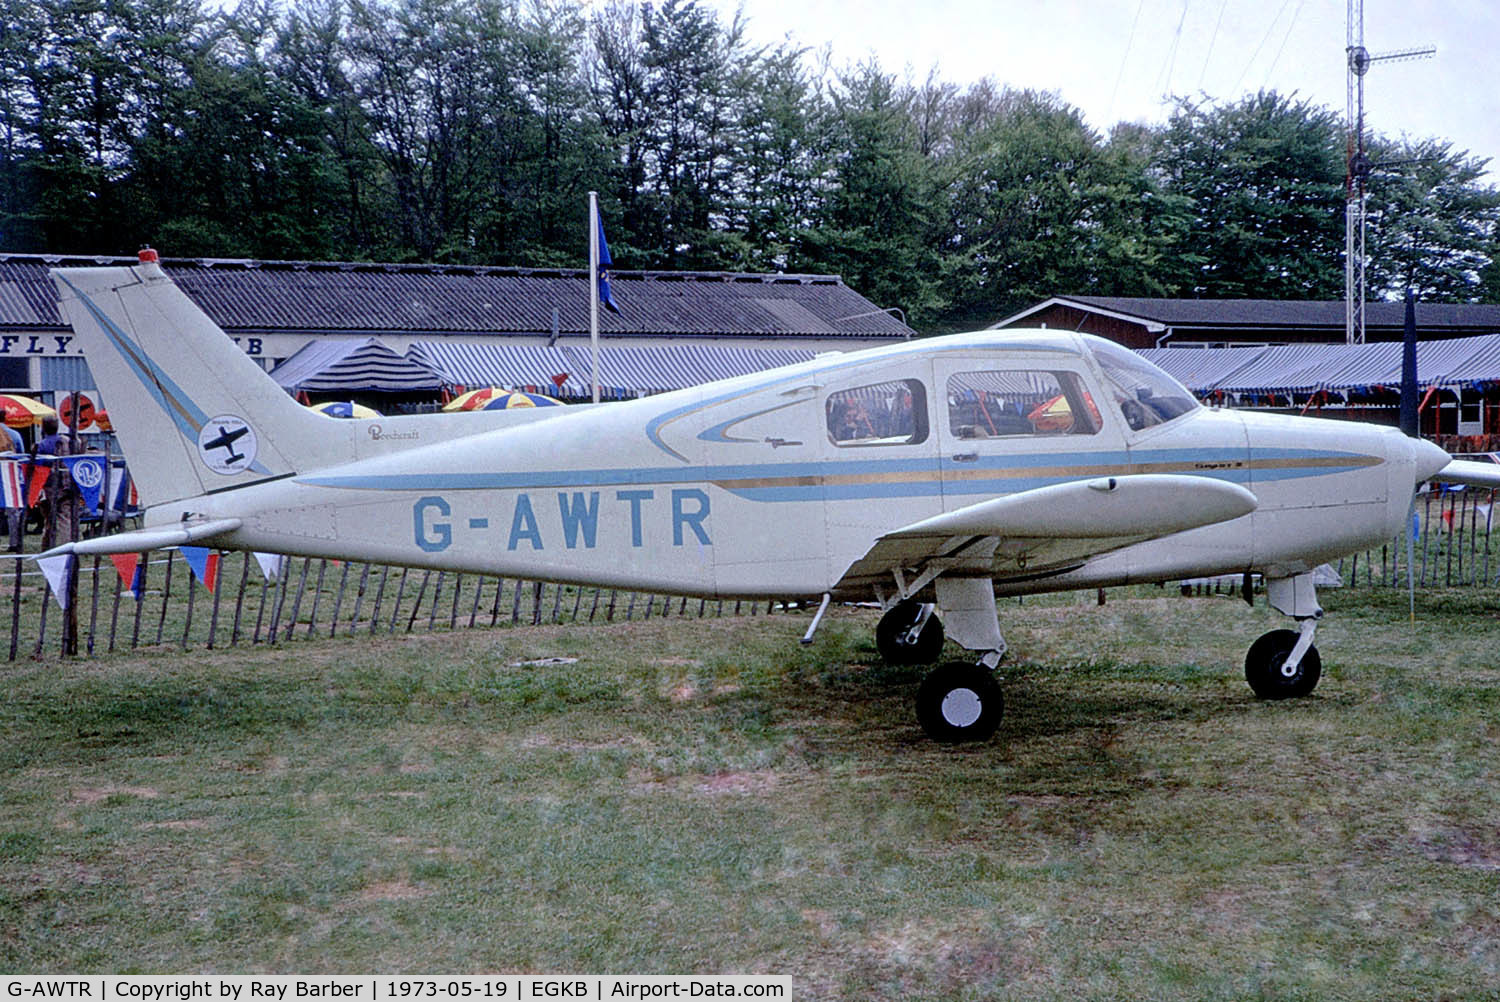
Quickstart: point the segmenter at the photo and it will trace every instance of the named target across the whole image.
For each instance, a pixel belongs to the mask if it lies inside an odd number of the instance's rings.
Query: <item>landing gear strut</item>
[[[896,603],[884,615],[875,630],[878,650],[889,665],[912,665],[931,662],[940,656],[945,638],[944,626],[934,611],[941,606],[949,622],[948,637],[964,648],[983,653],[977,662],[954,661],[942,664],[929,673],[920,686],[916,701],[917,718],[924,731],[933,739],[945,743],[986,740],[994,734],[1003,716],[1003,699],[995,672],[1006,647],[999,628],[992,581],[987,578],[952,578],[940,576],[934,580],[936,604],[923,604],[910,597]],[[898,578],[904,593],[912,594]]]
[[[1301,639],[1300,631],[1278,630],[1266,633],[1253,644],[1247,654],[1245,665],[1246,680],[1258,698],[1269,700],[1277,700],[1302,697],[1311,694],[1321,677],[1321,659],[1315,646],[1307,645],[1299,660],[1293,661],[1292,657]]]
[[[906,599],[896,604],[883,615],[876,628],[876,642],[879,653],[889,665],[906,666],[930,663],[940,656],[945,639],[943,625],[934,612],[935,606]]]
[[[1311,694],[1321,678],[1321,659],[1313,643],[1317,622],[1322,616],[1310,573],[1292,577],[1267,580],[1267,594],[1273,607],[1297,620],[1298,630],[1276,630],[1264,634],[1248,650],[1245,665],[1246,680],[1258,698],[1269,700],[1299,698]]]

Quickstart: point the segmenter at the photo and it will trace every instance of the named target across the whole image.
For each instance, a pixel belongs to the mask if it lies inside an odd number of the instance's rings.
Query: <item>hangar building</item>
[[[506,385],[537,381],[548,392],[548,380],[566,373],[568,393],[588,384],[588,370],[578,371],[579,350],[588,355],[588,272],[584,270],[435,265],[164,259],[163,268],[244,350],[270,370],[310,346],[322,344],[295,368],[310,373],[342,365],[343,375],[400,366],[399,358],[437,369],[447,384],[474,384],[479,376],[525,372]],[[617,396],[651,392],[804,359],[822,351],[858,349],[908,338],[914,331],[833,276],[615,271],[610,274],[619,315],[601,310],[601,343],[609,352],[601,379]],[[93,380],[59,312],[48,268],[135,264],[136,258],[0,254],[0,388],[38,392],[93,388]]]

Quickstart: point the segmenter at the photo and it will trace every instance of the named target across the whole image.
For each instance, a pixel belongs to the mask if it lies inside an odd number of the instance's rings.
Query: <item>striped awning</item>
[[[578,370],[575,361],[564,348],[541,345],[504,345],[452,343],[443,341],[418,341],[409,346],[407,357],[437,370],[447,384],[475,388],[487,386],[543,392],[549,395],[575,398],[588,396],[590,392],[586,370]]]
[[[681,345],[672,347],[600,348],[600,384],[611,391],[610,395],[642,395],[685,388],[811,360],[815,354],[812,350],[792,349],[757,349],[693,345]],[[592,367],[589,348],[570,346],[566,349],[576,360],[576,370],[588,384]]]
[[[561,397],[583,398],[591,395],[592,354],[587,346],[516,346],[460,344],[432,341],[413,342],[407,356],[438,370],[449,384],[473,387],[490,385],[515,389],[534,387]],[[637,396],[684,388],[810,360],[816,353],[805,349],[757,349],[734,347],[678,345],[670,347],[601,347],[600,352],[600,383],[603,396],[615,398]],[[565,376],[560,389],[552,377]]]
[[[442,376],[431,367],[397,353],[374,338],[357,339],[321,338],[310,342],[271,371],[272,378],[289,391],[352,393],[363,392],[390,392],[397,393],[437,391],[443,383]]]
[[[1308,344],[1253,348],[1165,348],[1140,350],[1140,354],[1177,378],[1196,393],[1309,393],[1325,390],[1348,392],[1400,387],[1403,348],[1400,342],[1380,342],[1362,345]],[[1418,343],[1418,382],[1422,387],[1500,384],[1500,334]]]

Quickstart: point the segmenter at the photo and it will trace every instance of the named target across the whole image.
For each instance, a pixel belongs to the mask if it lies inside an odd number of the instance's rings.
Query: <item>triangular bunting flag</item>
[[[64,609],[68,609],[68,592],[67,585],[70,566],[73,556],[69,552],[55,556],[38,558],[37,562],[47,581],[60,607]]]
[[[50,475],[50,464],[38,463],[27,463],[24,469],[24,474],[27,479],[27,489],[26,508],[34,507],[45,488]]]
[[[21,508],[26,507],[23,481],[22,464],[14,460],[0,460],[0,494],[3,494],[3,508]]]
[[[140,562],[140,555],[136,553],[128,554],[111,554],[110,558],[116,569],[127,591],[131,597],[139,601],[141,597],[140,590],[141,577]]]
[[[104,480],[104,460],[102,456],[85,455],[66,457],[63,461],[66,465],[73,481],[77,486],[89,514],[96,516],[99,512],[99,502]]]
[[[274,581],[279,577],[283,556],[278,554],[268,554],[254,551],[254,557],[259,565],[266,580]]]
[[[211,593],[215,589],[220,560],[219,552],[208,548],[192,546],[179,546],[179,550],[187,561],[193,573]]]

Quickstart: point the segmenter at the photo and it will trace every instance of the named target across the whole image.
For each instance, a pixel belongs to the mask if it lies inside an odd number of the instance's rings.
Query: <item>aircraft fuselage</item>
[[[1415,474],[1413,448],[1393,429],[1197,408],[1141,428],[1082,338],[1037,331],[1032,335],[965,335],[815,360],[792,368],[623,403],[574,409],[543,420],[257,484],[153,510],[147,524],[171,523],[185,513],[243,518],[232,545],[318,556],[348,556],[353,541],[367,559],[443,569],[697,595],[866,597],[884,582],[850,572],[876,539],[892,529],[994,497],[1086,478],[1172,472],[1227,481],[1252,491],[1259,507],[1242,518],[1129,545],[1070,564],[1066,559],[1028,564],[1025,552],[995,554],[993,579],[1001,593],[1067,589],[1257,569],[1288,575],[1390,539],[1404,524]]]

